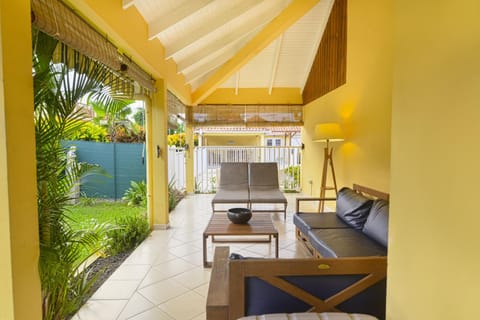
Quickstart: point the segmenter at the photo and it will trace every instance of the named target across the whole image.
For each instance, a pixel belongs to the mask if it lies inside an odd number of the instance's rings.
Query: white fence
[[[202,193],[208,193],[215,192],[218,184],[218,179],[220,168],[220,163],[225,162],[277,162],[279,170],[279,181],[281,189],[288,191],[300,191],[301,163],[301,147],[195,147],[194,152],[194,170],[195,192]],[[168,152],[168,176],[169,182],[174,180],[174,186],[180,190],[185,190],[186,186],[185,148],[169,147]]]
[[[185,157],[185,148],[179,148],[174,146],[168,148],[168,175],[169,183],[174,180],[174,185],[176,189],[181,190],[185,190],[186,184],[186,180]]]
[[[277,162],[279,170],[279,180],[280,186],[283,190],[294,191],[300,191],[300,185],[301,151],[301,147],[196,147],[194,154],[195,192],[204,193],[215,192],[218,183],[218,179],[220,168],[220,163],[225,162]]]

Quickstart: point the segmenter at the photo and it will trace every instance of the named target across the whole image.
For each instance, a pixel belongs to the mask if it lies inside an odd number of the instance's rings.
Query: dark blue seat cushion
[[[313,229],[309,231],[307,235],[310,243],[319,253],[322,256],[327,258],[346,257],[371,256],[387,256],[387,248],[366,236],[360,231],[349,228],[350,229]]]
[[[366,221],[371,207],[373,203],[373,200],[367,198],[357,193],[351,189],[345,187],[340,190],[337,195],[336,210],[337,214],[342,220],[353,228],[359,230],[363,229],[363,227]]]
[[[303,234],[307,235],[308,231],[312,229],[319,229],[330,228],[334,229],[343,228],[351,228],[337,216],[335,212],[325,212],[323,213],[298,213],[293,216],[293,221],[295,225]]]
[[[389,203],[384,200],[375,200],[373,204],[366,222],[363,229],[363,233],[367,235],[381,244],[386,247],[388,246],[388,232],[389,210]]]

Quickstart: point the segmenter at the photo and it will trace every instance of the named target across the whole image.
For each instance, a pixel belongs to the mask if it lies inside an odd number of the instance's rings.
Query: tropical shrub
[[[169,208],[169,212],[173,210],[177,205],[180,200],[183,199],[184,195],[183,192],[182,192],[175,188],[175,179],[173,178],[169,181],[168,186],[168,196]]]
[[[178,133],[170,134],[167,136],[167,143],[169,146],[184,147],[186,146],[186,141],[185,134],[183,131],[182,133]],[[198,136],[196,135],[194,135],[194,146],[197,146],[198,144]]]
[[[73,230],[67,222],[66,212],[70,199],[70,191],[81,176],[88,172],[90,166],[74,164],[67,167],[66,153],[61,144],[62,140],[70,137],[85,125],[85,113],[76,106],[88,95],[105,102],[113,101],[108,84],[111,78],[111,73],[106,67],[69,49],[58,41],[34,29],[32,36],[33,58],[34,115],[36,139],[37,193],[40,251],[39,264],[39,272],[41,283],[43,320],[61,320],[66,318],[78,309],[83,300],[84,295],[90,288],[94,280],[87,280],[87,274],[78,274],[88,258],[103,249],[106,227],[102,225],[95,225],[88,230]],[[53,63],[54,51],[58,52],[56,60],[62,63]]]
[[[298,166],[290,166],[284,169],[284,173],[291,179],[290,184],[293,186],[299,186],[300,182],[300,166],[296,165]]]
[[[138,181],[140,182],[131,181],[130,183],[131,187],[125,191],[124,195],[121,200],[127,201],[127,204],[132,206],[137,205],[142,206],[146,206],[147,202],[147,189],[145,181]]]
[[[140,244],[150,233],[150,227],[147,218],[143,215],[139,214],[134,216],[126,216],[115,220],[118,227],[112,230],[107,233],[108,242],[106,251],[108,255],[115,255],[122,252],[127,252],[132,250]]]
[[[108,133],[107,129],[101,126],[91,122],[85,122],[83,126],[73,133],[69,138],[71,140],[81,140],[85,141],[104,142],[108,142]]]

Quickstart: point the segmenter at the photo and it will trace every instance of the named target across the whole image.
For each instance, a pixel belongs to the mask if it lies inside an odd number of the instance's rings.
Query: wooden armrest
[[[219,320],[228,319],[228,299],[229,287],[228,280],[229,282],[228,273],[229,247],[215,247],[212,269],[206,305],[206,318],[210,320]]]
[[[300,198],[296,198],[296,205],[295,212],[299,212],[299,208],[301,200],[302,201],[335,201],[338,199],[334,198],[329,198],[311,197],[302,197]]]

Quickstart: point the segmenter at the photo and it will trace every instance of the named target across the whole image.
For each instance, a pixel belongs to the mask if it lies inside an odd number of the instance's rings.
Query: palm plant
[[[92,281],[87,281],[87,274],[79,274],[79,270],[86,260],[81,258],[81,252],[86,250],[92,255],[102,247],[104,233],[103,226],[97,226],[90,230],[75,231],[70,228],[65,214],[71,188],[82,174],[88,171],[89,167],[76,165],[67,169],[65,151],[61,144],[61,140],[67,138],[85,123],[85,113],[76,106],[88,93],[100,101],[113,101],[108,85],[111,74],[106,67],[67,48],[43,33],[34,30],[33,38],[34,113],[36,135],[37,187],[40,246],[39,269],[42,287],[43,318],[47,320],[64,319],[78,308],[82,301],[84,295],[90,288]],[[60,55],[62,63],[54,63],[54,56]]]

